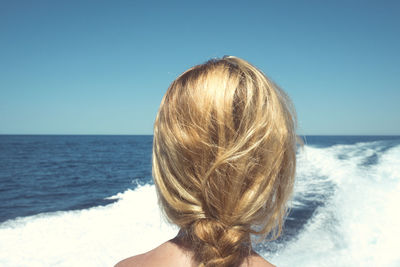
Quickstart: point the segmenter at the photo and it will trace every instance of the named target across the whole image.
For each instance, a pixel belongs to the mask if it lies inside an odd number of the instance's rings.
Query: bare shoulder
[[[154,249],[143,254],[137,255],[123,260],[116,264],[115,267],[136,267],[138,266],[147,267],[170,266],[179,267],[198,266],[192,260],[192,253],[184,250],[178,246],[174,243],[169,241],[164,243],[158,247]],[[276,267],[270,263],[256,253],[254,253],[241,264],[241,267]]]
[[[137,266],[141,266],[143,262],[144,254],[140,254],[140,255],[133,256],[123,260],[117,263],[114,267],[124,267]]]
[[[116,264],[115,267],[130,267],[143,266],[147,267],[158,266],[191,266],[191,256],[186,254],[173,243],[171,242],[166,242],[158,247],[148,252],[125,259]]]

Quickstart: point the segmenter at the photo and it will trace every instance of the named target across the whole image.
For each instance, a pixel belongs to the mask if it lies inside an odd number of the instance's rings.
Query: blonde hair
[[[202,266],[238,266],[251,252],[250,234],[276,237],[280,235],[287,208],[286,203],[292,191],[295,171],[296,137],[295,130],[296,120],[295,111],[288,96],[259,70],[245,60],[230,56],[219,59],[215,59],[189,69],[172,82],[161,103],[154,125],[153,158],[153,176],[162,208],[169,220],[180,227],[189,242],[194,253],[194,260]]]

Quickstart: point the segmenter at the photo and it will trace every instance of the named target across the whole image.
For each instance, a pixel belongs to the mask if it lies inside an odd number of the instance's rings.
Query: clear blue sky
[[[150,134],[159,103],[168,86],[178,75],[189,67],[215,57],[230,55],[242,57],[260,68],[290,95],[297,109],[300,134],[384,134],[399,135],[400,129],[400,1],[177,1],[23,1],[1,0],[0,5],[0,134]]]

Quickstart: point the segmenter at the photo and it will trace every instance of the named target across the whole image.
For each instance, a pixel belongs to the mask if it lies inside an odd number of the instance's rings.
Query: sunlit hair
[[[277,237],[281,232],[283,220],[287,210],[286,203],[292,191],[295,172],[296,136],[295,130],[296,118],[294,109],[290,100],[284,92],[258,69],[243,59],[231,56],[220,59],[215,59],[189,69],[172,82],[161,103],[154,127],[153,158],[153,174],[161,206],[170,221],[180,227],[195,254],[194,259],[201,266],[238,266],[251,252],[250,234]]]

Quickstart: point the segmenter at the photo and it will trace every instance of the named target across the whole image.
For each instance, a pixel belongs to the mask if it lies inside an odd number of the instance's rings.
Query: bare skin
[[[181,267],[197,267],[198,263],[194,262],[192,258],[193,252],[187,250],[178,245],[175,240],[171,240],[166,242],[154,249],[148,252],[125,259],[115,265],[115,267],[133,267],[137,266],[150,267],[166,266]],[[243,261],[240,267],[275,267],[256,253],[253,253],[247,260]]]

